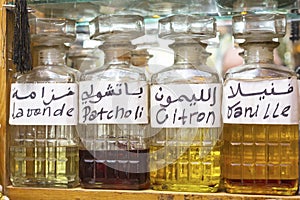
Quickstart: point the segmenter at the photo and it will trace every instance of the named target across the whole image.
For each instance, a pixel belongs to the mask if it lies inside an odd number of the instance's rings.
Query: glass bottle
[[[213,17],[206,17],[194,15],[173,15],[173,16],[159,20],[159,37],[176,40],[169,47],[174,50],[174,65],[157,73],[152,76],[151,95],[151,127],[160,129],[156,135],[152,136],[150,146],[150,181],[153,189],[158,190],[188,191],[203,192],[217,192],[220,182],[220,151],[221,119],[221,81],[215,69],[206,65],[206,61],[210,54],[206,52],[207,40],[216,37],[215,20]]]
[[[147,81],[149,81],[149,83],[151,79],[151,75],[149,69],[148,62],[151,57],[152,57],[147,50],[148,49],[134,49],[136,50],[132,50],[131,55],[131,67],[141,71],[141,73],[144,73],[146,77]]]
[[[148,167],[149,159],[149,148],[147,144],[146,129],[148,122],[148,89],[145,74],[136,69],[130,68],[131,51],[136,47],[131,42],[131,40],[144,35],[144,22],[142,17],[137,15],[111,15],[107,16],[101,15],[91,21],[91,30],[92,38],[104,41],[104,44],[100,46],[105,55],[104,66],[93,70],[89,70],[84,72],[81,77],[79,87],[80,96],[79,103],[79,126],[82,145],[80,152],[80,175],[82,187],[87,188],[132,189],[145,189],[149,187],[149,171]]]
[[[16,74],[15,81],[11,86],[10,103],[10,112],[9,123],[11,124],[9,132],[10,138],[9,154],[10,166],[10,179],[13,186],[46,187],[76,187],[79,183],[78,168],[79,152],[78,143],[79,139],[76,131],[78,91],[76,81],[79,72],[68,67],[64,63],[65,48],[64,43],[73,41],[75,37],[75,21],[65,19],[43,18],[30,19],[31,40],[33,49],[33,69],[27,73],[21,74]]]
[[[293,195],[297,191],[298,179],[298,134],[298,96],[297,77],[294,71],[286,67],[275,65],[273,60],[273,50],[280,44],[273,39],[285,36],[286,20],[285,15],[275,14],[246,14],[233,17],[233,31],[234,37],[242,42],[240,45],[244,50],[244,65],[229,70],[225,75],[225,79],[223,95],[223,119],[224,123],[223,138],[223,161],[222,172],[226,191],[232,193],[249,193],[262,194]]]
[[[102,60],[103,56],[102,54],[103,54],[98,47],[100,44],[100,42],[95,40],[91,40],[90,37],[89,24],[83,23],[77,23],[76,28],[76,38],[75,42],[71,44],[69,50],[67,51],[66,58],[68,66],[69,66],[78,70],[81,72],[86,71],[84,70],[92,69],[97,67],[101,67],[103,64]]]

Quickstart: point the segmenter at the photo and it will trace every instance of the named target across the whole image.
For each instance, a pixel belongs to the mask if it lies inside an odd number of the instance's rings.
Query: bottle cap
[[[244,39],[251,38],[255,40],[266,40],[266,38],[270,38],[270,39],[282,37],[285,35],[286,31],[286,16],[283,14],[243,14],[241,15],[233,16],[233,24],[232,26],[233,30],[233,34],[236,39]]]
[[[93,39],[105,41],[108,40],[112,40],[119,41],[126,40],[126,41],[134,39],[144,35],[145,33],[144,17],[137,15],[101,15],[93,19],[90,23],[90,30],[91,38]]]
[[[160,38],[171,39],[182,39],[187,38],[199,40],[213,38],[216,36],[216,28],[215,19],[212,17],[197,15],[186,15],[178,14],[180,15],[175,15],[168,17],[159,20],[159,36]]]
[[[64,19],[48,18],[34,18],[29,20],[31,37],[36,43],[50,43],[54,41],[61,41],[62,43],[66,43],[71,42],[75,39],[76,35],[75,20]]]

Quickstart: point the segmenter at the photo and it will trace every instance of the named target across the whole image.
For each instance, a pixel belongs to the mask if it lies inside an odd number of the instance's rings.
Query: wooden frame
[[[7,24],[6,22],[7,12],[3,5],[6,1],[7,0],[0,0],[0,55],[0,108],[0,184],[4,186],[8,183],[7,179],[6,158],[7,153],[6,150],[6,144],[7,112],[7,66],[6,57],[7,59],[6,44],[7,39],[6,36],[6,30]]]

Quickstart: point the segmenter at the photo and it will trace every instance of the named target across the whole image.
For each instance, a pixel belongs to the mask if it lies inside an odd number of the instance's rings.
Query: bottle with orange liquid
[[[225,75],[225,79],[223,95],[223,119],[224,123],[223,138],[224,144],[222,154],[223,161],[222,170],[226,192],[235,193],[271,194],[282,195],[292,195],[296,193],[298,185],[298,134],[298,97],[297,76],[293,71],[286,67],[275,65],[273,61],[273,50],[280,44],[273,39],[285,36],[286,23],[286,19],[285,15],[275,14],[245,14],[233,16],[233,36],[241,42],[240,46],[244,49],[244,56],[245,64],[241,66],[230,69]]]

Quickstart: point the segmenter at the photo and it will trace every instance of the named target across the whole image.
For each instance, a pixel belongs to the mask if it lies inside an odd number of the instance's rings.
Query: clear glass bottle
[[[80,152],[80,175],[82,188],[143,189],[149,188],[149,148],[146,139],[148,119],[148,86],[146,80],[145,74],[136,69],[130,68],[131,51],[136,47],[131,44],[131,40],[144,35],[144,22],[142,17],[137,15],[115,15],[103,16],[101,15],[91,21],[91,30],[92,38],[104,41],[104,44],[100,46],[105,55],[105,63],[103,67],[87,71],[82,74],[79,86],[80,97],[79,102],[79,126],[82,145]]]
[[[244,50],[244,65],[229,70],[225,75],[225,80],[223,94],[223,118],[224,124],[223,137],[224,143],[222,154],[223,161],[222,172],[226,191],[232,193],[276,194],[277,195],[293,195],[297,191],[298,179],[298,160],[299,162],[298,143],[299,136],[298,129],[298,96],[297,77],[294,71],[286,67],[275,65],[273,57],[273,50],[280,44],[273,39],[285,36],[286,22],[285,15],[275,14],[246,14],[233,17],[233,31],[234,37],[242,42],[240,45]]]
[[[73,41],[75,38],[75,21],[63,19],[43,18],[30,19],[31,40],[33,49],[33,69],[27,73],[21,74],[16,74],[15,81],[11,86],[10,105],[10,114],[9,121],[11,125],[9,130],[10,140],[9,149],[10,171],[10,180],[14,186],[45,187],[73,187],[78,186],[79,182],[78,166],[79,154],[78,144],[79,140],[76,130],[77,118],[77,112],[78,90],[76,82],[78,71],[67,67],[64,62],[65,48],[64,43]]]
[[[147,81],[149,81],[150,83],[151,77],[151,73],[150,75],[149,69],[148,62],[151,57],[152,57],[147,50],[148,49],[136,49],[132,51],[131,58],[131,67],[136,69],[137,70],[141,71],[141,73],[144,73],[146,77]]]
[[[215,69],[206,65],[206,60],[210,55],[206,50],[207,45],[206,40],[216,37],[215,20],[213,17],[206,17],[194,15],[173,15],[173,16],[159,20],[159,37],[176,40],[169,47],[174,50],[174,65],[153,75],[151,84],[151,126],[160,130],[156,135],[152,136],[150,146],[150,181],[153,189],[158,190],[188,191],[203,192],[217,192],[220,184],[220,160],[221,110],[221,81]]]
[[[103,64],[103,53],[98,47],[100,44],[100,42],[95,40],[91,40],[90,37],[89,24],[83,23],[77,23],[76,28],[76,38],[75,42],[71,44],[69,50],[67,51],[66,58],[67,62],[66,60],[67,65],[80,71],[81,72],[86,71],[84,70],[92,69],[97,67],[101,67]]]

